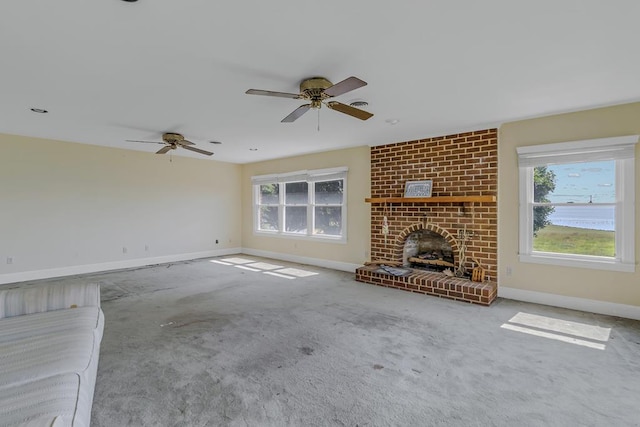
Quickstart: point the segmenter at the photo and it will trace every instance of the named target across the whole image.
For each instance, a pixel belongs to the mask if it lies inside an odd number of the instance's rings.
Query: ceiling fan
[[[281,122],[285,123],[289,123],[294,121],[311,109],[320,109],[323,103],[330,109],[343,113],[362,120],[366,120],[373,116],[373,114],[363,110],[335,101],[329,101],[329,99],[343,94],[367,85],[367,83],[356,77],[352,76],[338,83],[333,84],[325,78],[321,77],[314,77],[303,80],[300,84],[300,94],[253,89],[246,90],[246,94],[269,96],[296,99],[303,99],[311,102],[307,104],[303,104],[283,119]]]
[[[183,148],[187,150],[199,153],[205,155],[210,156],[214,153],[193,147],[194,143],[185,139],[183,135],[176,133],[167,132],[162,135],[163,142],[155,141],[127,140],[125,141],[129,142],[152,143],[166,145],[156,152],[156,154],[164,154],[179,147]]]

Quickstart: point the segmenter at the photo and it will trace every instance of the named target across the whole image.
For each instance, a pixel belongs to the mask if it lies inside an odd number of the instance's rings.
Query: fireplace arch
[[[403,229],[397,236],[395,240],[393,249],[394,261],[395,261],[405,264],[407,260],[404,260],[404,249],[407,238],[413,233],[422,230],[433,232],[443,237],[444,241],[450,245],[452,250],[454,263],[458,261],[458,252],[459,250],[458,243],[454,236],[447,230],[435,224],[419,222],[410,225]]]

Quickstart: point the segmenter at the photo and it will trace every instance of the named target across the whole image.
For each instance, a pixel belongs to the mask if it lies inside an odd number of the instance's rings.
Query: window
[[[632,272],[635,271],[634,240],[634,205],[635,191],[634,187],[635,145],[638,141],[638,136],[632,136],[523,147],[518,147],[520,202],[520,261]]]
[[[274,235],[308,237],[313,238],[346,241],[346,167],[311,171],[302,171],[278,175],[265,175],[252,177],[254,192],[254,232]]]

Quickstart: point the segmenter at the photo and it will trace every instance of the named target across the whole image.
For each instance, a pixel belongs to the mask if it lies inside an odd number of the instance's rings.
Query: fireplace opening
[[[441,235],[433,231],[422,229],[410,233],[405,240],[403,252],[403,266],[413,268],[430,271],[441,272],[449,268],[452,272],[456,270],[454,254],[452,247],[448,241]]]

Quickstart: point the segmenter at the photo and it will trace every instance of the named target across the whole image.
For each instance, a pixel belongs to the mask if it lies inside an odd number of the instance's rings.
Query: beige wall
[[[370,148],[360,147],[242,165],[181,157],[157,156],[140,152],[0,134],[0,275],[82,265],[107,263],[243,247],[252,250],[339,263],[360,265],[369,258],[370,224],[370,206],[363,201],[370,194]],[[518,200],[516,147],[576,140],[640,134],[640,103],[618,106],[508,123],[500,127],[498,149],[498,279],[500,287],[636,306],[640,306],[640,268],[634,273],[626,273],[522,263],[518,260]],[[262,236],[253,234],[251,175],[348,166],[348,238],[346,244]],[[640,154],[636,149],[636,263],[640,253]],[[13,257],[13,264],[6,264],[6,257]],[[513,274],[506,276],[507,266]]]
[[[518,172],[516,147],[567,141],[640,134],[640,102],[624,105],[521,121],[504,124],[499,130],[498,159],[499,168],[498,217],[499,286],[621,304],[640,306],[640,268],[636,267],[636,273],[625,273],[524,263],[518,262]],[[640,252],[638,233],[640,229],[640,196],[640,153],[636,146],[636,219],[635,254],[637,263]],[[507,277],[506,268],[511,267],[512,275]]]
[[[279,254],[361,265],[368,258],[369,244],[369,228],[370,206],[363,201],[370,193],[370,147],[359,147],[351,149],[339,150],[243,165],[242,188],[242,210],[243,248],[251,250],[266,251]],[[338,167],[345,166],[349,168],[347,179],[347,243],[326,242],[256,235],[253,231],[253,207],[251,177],[258,175]]]
[[[73,266],[120,262],[135,259],[194,253],[241,246],[240,197],[241,166],[227,163],[174,156],[171,163],[169,155],[159,156],[148,153],[0,134],[0,275]],[[6,264],[6,257],[13,257],[13,265]]]

